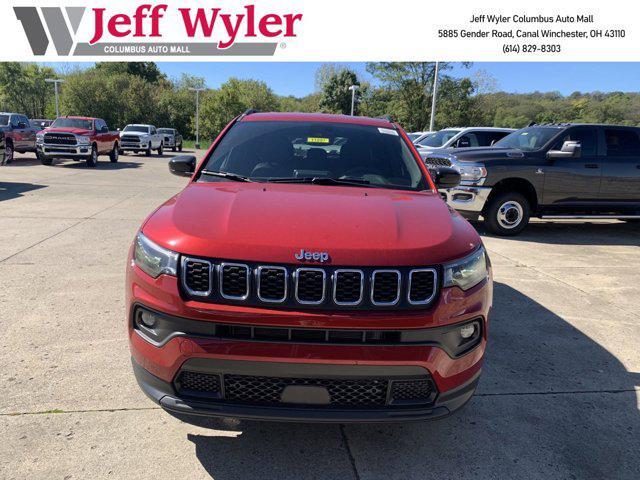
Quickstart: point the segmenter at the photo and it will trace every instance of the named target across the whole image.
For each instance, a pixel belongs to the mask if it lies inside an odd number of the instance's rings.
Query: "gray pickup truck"
[[[173,152],[179,151],[181,152],[183,148],[183,138],[181,134],[175,129],[171,128],[158,128],[158,133],[162,135],[165,148],[171,148]]]

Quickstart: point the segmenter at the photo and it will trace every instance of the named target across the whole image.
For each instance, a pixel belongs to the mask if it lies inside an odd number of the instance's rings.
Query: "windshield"
[[[213,172],[225,172],[257,181],[289,181],[293,183],[301,183],[319,179],[330,179],[378,187],[420,190],[426,188],[425,180],[415,158],[396,130],[370,126],[323,122],[294,122],[260,121],[237,123],[225,136],[209,158],[203,170]],[[219,177],[206,179],[220,181]]]
[[[149,127],[145,126],[133,125],[127,125],[124,129],[123,131],[128,132],[137,132],[148,133],[149,131]]]
[[[533,151],[541,148],[560,132],[559,128],[547,127],[528,127],[512,133],[503,138],[494,144],[493,147],[500,148],[513,148],[525,151]]]
[[[409,139],[413,142],[422,136],[422,134],[416,133],[408,133],[407,135]]]
[[[173,134],[174,132],[174,130],[169,128],[160,128],[156,131],[159,133],[164,134]]]
[[[420,146],[435,147],[441,147],[460,132],[457,130],[442,130],[429,135],[423,139],[418,142]]]
[[[88,130],[93,130],[93,123],[91,120],[71,118],[58,118],[53,122],[52,127],[61,128],[74,128]]]

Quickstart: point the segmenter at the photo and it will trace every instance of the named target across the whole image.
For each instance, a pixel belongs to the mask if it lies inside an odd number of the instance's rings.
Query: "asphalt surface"
[[[495,304],[490,330],[490,347],[479,391],[466,408],[451,418],[431,423],[395,425],[308,425],[214,421],[206,429],[184,424],[160,410],[139,391],[131,371],[124,317],[124,276],[126,252],[139,225],[149,212],[184,186],[185,180],[169,174],[165,158],[132,156],[112,165],[103,157],[95,170],[69,160],[51,167],[42,166],[26,154],[0,172],[0,479],[170,478],[264,479],[462,479],[467,478],[640,479],[640,321],[640,226],[614,221],[588,223],[535,222],[521,237],[510,239],[483,236],[495,267]]]

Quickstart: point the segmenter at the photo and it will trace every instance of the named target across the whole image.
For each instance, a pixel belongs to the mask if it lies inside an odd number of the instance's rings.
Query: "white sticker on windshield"
[[[396,130],[385,128],[378,128],[379,132],[383,134],[398,136],[398,134]]]

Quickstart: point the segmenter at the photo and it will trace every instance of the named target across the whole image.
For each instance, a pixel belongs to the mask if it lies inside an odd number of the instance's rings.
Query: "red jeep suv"
[[[194,415],[295,421],[368,422],[419,420],[443,417],[465,405],[476,389],[486,346],[488,317],[492,302],[492,278],[489,260],[477,232],[440,198],[437,189],[457,185],[460,173],[447,166],[434,171],[432,178],[403,130],[392,120],[321,114],[259,113],[250,110],[232,121],[219,135],[198,167],[193,156],[178,156],[169,163],[172,173],[191,177],[187,187],[148,216],[132,244],[127,270],[128,331],[134,371],[141,389],[170,413],[189,420]]]

